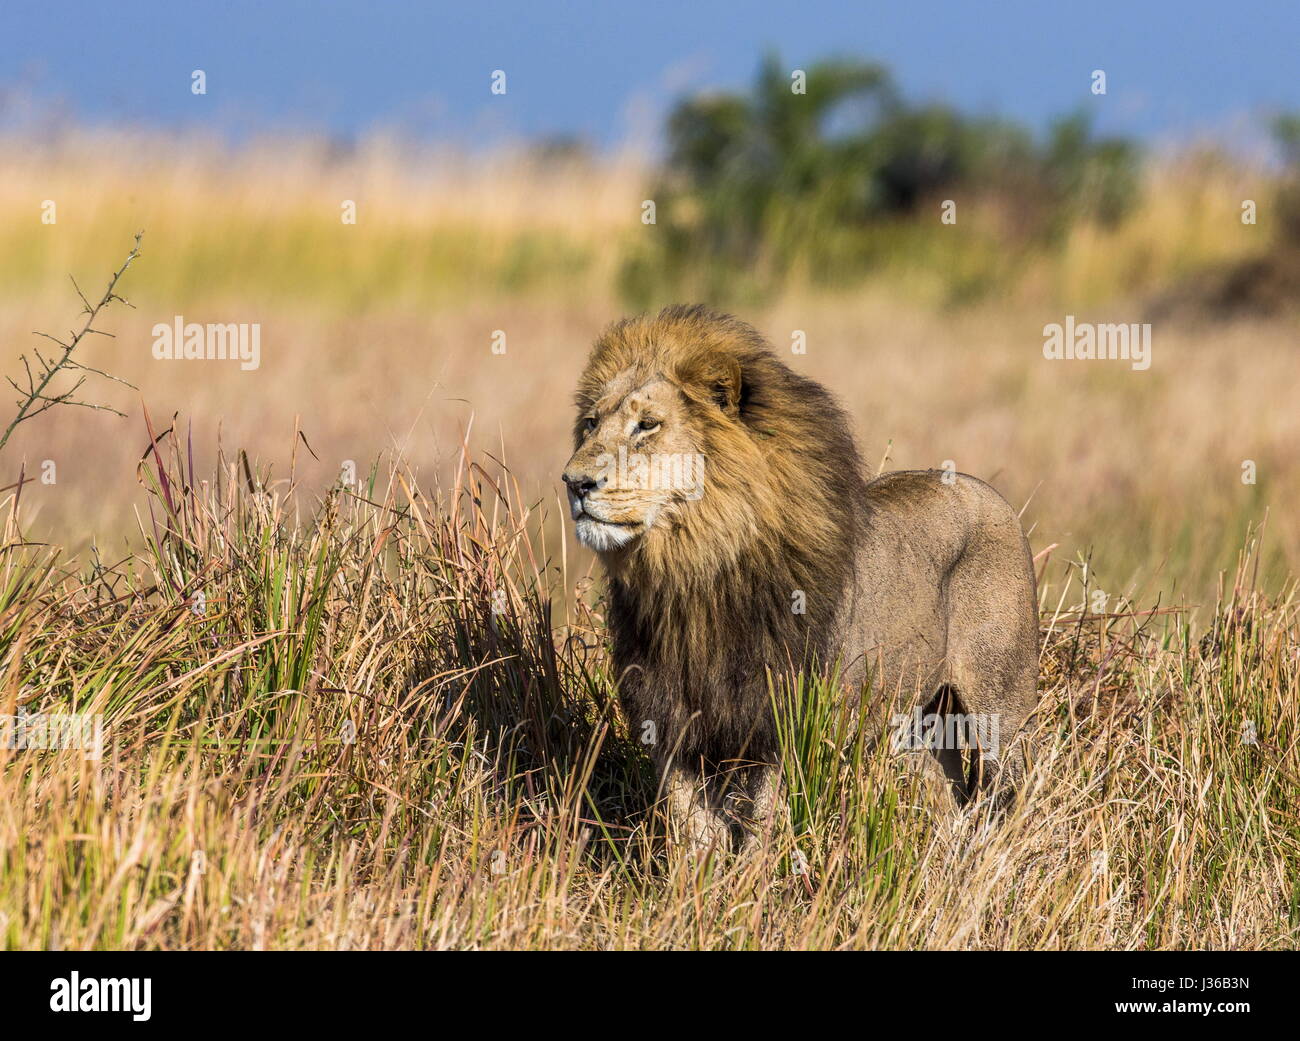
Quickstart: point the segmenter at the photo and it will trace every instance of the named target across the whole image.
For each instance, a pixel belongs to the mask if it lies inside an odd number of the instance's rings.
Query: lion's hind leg
[[[1011,647],[1000,647],[985,633],[950,642],[948,666],[951,682],[946,685],[951,714],[945,719],[945,769],[963,801],[989,795],[1000,808],[1012,802],[1025,773],[1023,728],[1033,709],[1036,696],[1037,649],[1022,638]]]
[[[964,737],[968,795],[992,794],[997,805],[1005,805],[1014,795],[1024,775],[1024,727],[1037,703],[1038,621],[1032,567],[1017,518],[1004,503],[962,555],[948,577],[948,623],[945,668],[947,685],[955,697],[959,733]]]

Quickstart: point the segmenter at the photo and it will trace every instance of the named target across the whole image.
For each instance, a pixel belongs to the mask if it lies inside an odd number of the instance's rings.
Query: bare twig
[[[84,323],[80,331],[73,331],[70,340],[64,341],[47,333],[35,332],[40,336],[57,344],[62,353],[49,359],[34,349],[35,368],[27,355],[20,356],[25,372],[25,387],[12,378],[6,377],[7,381],[19,394],[17,412],[0,437],[0,451],[4,448],[15,428],[22,422],[28,420],[57,405],[79,406],[124,415],[116,409],[78,399],[74,396],[86,380],[87,372],[136,388],[124,380],[74,360],[72,355],[84,338],[92,334],[112,336],[94,328],[94,323],[105,308],[114,301],[134,306],[116,292],[117,285],[129,266],[140,254],[141,233],[136,233],[134,245],[122,264],[113,274],[101,299],[93,305],[73,278],[72,284],[83,305]],[[82,372],[70,389],[56,394],[51,389],[51,383],[57,374],[65,370]]]

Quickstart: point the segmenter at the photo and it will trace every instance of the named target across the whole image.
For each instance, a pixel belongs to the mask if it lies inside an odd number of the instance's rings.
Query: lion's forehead
[[[628,370],[609,380],[601,389],[596,399],[596,406],[602,414],[640,410],[650,405],[667,406],[680,402],[680,392],[674,383],[659,373],[647,374],[633,370]]]

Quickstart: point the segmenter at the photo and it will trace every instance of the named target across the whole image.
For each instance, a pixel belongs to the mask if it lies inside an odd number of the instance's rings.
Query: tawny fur
[[[578,386],[574,453],[564,473],[579,535],[599,552],[609,577],[609,621],[621,700],[633,728],[652,727],[656,760],[677,829],[693,847],[727,840],[729,828],[722,812],[723,775],[741,763],[770,764],[776,758],[776,738],[767,675],[839,665],[849,697],[869,689],[902,705],[928,702],[942,687],[964,712],[997,714],[1004,747],[1034,707],[1037,657],[1037,620],[1031,558],[1014,512],[992,489],[970,477],[932,472],[892,473],[867,483],[847,417],[824,388],[786,366],[753,327],[700,307],[679,307],[615,323],[598,339]],[[620,453],[631,458],[693,452],[705,460],[699,489],[653,487],[610,464]],[[772,781],[761,766],[741,775],[760,813],[774,800]],[[963,782],[950,760],[943,765],[958,788]],[[988,758],[990,779],[1000,763]]]

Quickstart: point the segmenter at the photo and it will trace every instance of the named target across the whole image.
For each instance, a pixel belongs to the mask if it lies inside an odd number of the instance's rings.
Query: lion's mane
[[[736,760],[769,761],[776,742],[766,670],[824,664],[835,654],[837,620],[852,590],[855,549],[864,526],[862,466],[847,417],[823,387],[788,368],[752,326],[696,305],[616,322],[599,337],[576,394],[580,410],[589,409],[607,382],[629,368],[670,378],[682,390],[705,455],[704,495],[670,524],[655,527],[609,567],[609,623],[622,700],[633,730],[652,720],[678,762],[702,763],[711,770]]]

